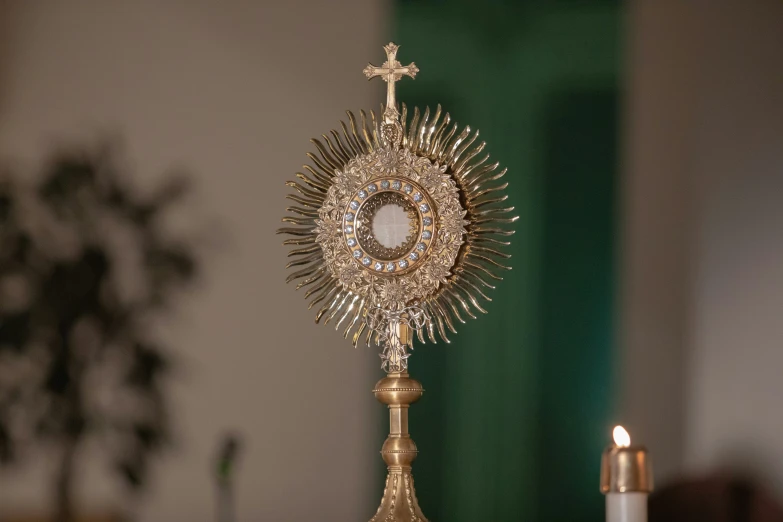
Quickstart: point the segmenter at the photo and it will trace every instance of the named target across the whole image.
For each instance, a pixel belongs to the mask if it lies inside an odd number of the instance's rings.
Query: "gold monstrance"
[[[296,246],[287,256],[294,258],[286,267],[304,266],[289,275],[286,282],[298,280],[297,289],[308,287],[304,298],[311,299],[309,308],[320,305],[315,321],[334,322],[355,345],[360,341],[381,347],[382,367],[388,374],[376,384],[373,394],[390,409],[390,434],[383,445],[382,456],[389,469],[381,505],[371,521],[426,522],[417,501],[410,467],[418,451],[408,432],[408,407],[422,396],[422,385],[408,376],[408,359],[415,335],[422,344],[439,337],[448,343],[447,331],[456,333],[455,323],[485,312],[478,299],[490,300],[486,293],[499,278],[496,271],[510,269],[500,262],[511,256],[502,250],[510,244],[500,239],[514,232],[503,227],[518,218],[506,217],[514,207],[504,207],[506,183],[495,184],[505,173],[483,153],[485,142],[475,144],[479,134],[466,127],[461,130],[439,106],[432,117],[428,107],[422,115],[417,107],[410,118],[404,103],[398,111],[394,84],[404,76],[414,78],[418,71],[414,63],[403,67],[396,58],[399,47],[392,43],[385,46],[387,61],[380,67],[369,65],[363,70],[369,80],[378,76],[387,82],[387,98],[380,122],[374,112],[360,111],[360,120],[347,111],[348,123],[340,122],[342,132],[334,130],[312,141],[319,154],[307,153],[312,163],[287,184],[297,192],[286,197],[296,204],[285,209],[293,214],[282,219],[292,225],[277,232],[294,236],[283,243]]]

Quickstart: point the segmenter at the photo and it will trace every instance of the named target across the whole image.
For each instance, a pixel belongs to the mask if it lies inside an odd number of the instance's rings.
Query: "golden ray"
[[[511,258],[506,250],[510,242],[499,239],[514,234],[507,226],[518,220],[517,216],[507,217],[515,207],[498,205],[506,201],[508,184],[490,185],[507,174],[497,162],[489,163],[491,157],[485,152],[487,143],[478,141],[479,133],[468,126],[461,127],[438,105],[435,110],[415,108],[411,111],[402,103],[400,121],[402,129],[401,149],[445,167],[445,173],[453,179],[466,211],[463,242],[450,273],[432,294],[421,301],[421,305],[431,319],[425,328],[417,331],[419,342],[437,342],[437,337],[449,343],[447,332],[456,333],[455,325],[487,312],[476,299],[492,300],[483,289],[495,288],[488,281],[503,279],[498,272],[511,269],[497,261]],[[315,322],[328,323],[334,319],[336,330],[345,325],[343,336],[347,338],[353,332],[352,343],[355,347],[363,334],[368,344],[373,338],[362,319],[371,300],[345,288],[340,280],[328,270],[322,245],[317,242],[319,214],[337,177],[351,162],[383,148],[379,136],[379,119],[374,111],[359,111],[359,118],[347,110],[348,122],[339,122],[339,128],[311,140],[316,150],[306,154],[311,162],[295,175],[298,180],[285,183],[294,191],[286,197],[297,205],[287,207],[283,222],[290,226],[279,229],[278,233],[290,236],[283,244],[297,246],[287,254],[297,258],[287,263],[287,268],[302,267],[288,275],[287,282],[298,281],[297,288],[313,285],[305,294],[310,307],[320,304]]]

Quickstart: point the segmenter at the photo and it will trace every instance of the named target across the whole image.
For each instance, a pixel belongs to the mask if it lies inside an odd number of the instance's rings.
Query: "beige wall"
[[[690,109],[696,94],[691,86],[697,57],[687,50],[691,48],[691,20],[682,15],[687,8],[682,1],[638,1],[631,3],[627,26],[627,79],[624,181],[622,208],[622,266],[620,302],[621,348],[619,369],[620,397],[620,422],[627,424],[633,437],[649,445],[655,453],[656,475],[663,478],[678,473],[681,461],[684,420],[683,398],[685,374],[682,362],[685,347],[689,244],[691,240],[691,196],[689,186]]]
[[[172,393],[179,445],[158,468],[151,494],[140,506],[141,521],[213,520],[213,487],[209,474],[218,439],[226,428],[241,431],[247,447],[238,476],[238,513],[243,520],[360,520],[369,516],[378,493],[373,466],[383,436],[374,428],[380,412],[369,392],[379,373],[377,354],[368,350],[355,351],[333,329],[315,325],[301,295],[283,283],[285,256],[275,231],[285,206],[283,183],[304,163],[309,138],[333,128],[345,110],[378,107],[382,85],[368,85],[361,72],[367,61],[382,56],[382,3],[357,0],[338,2],[151,1],[54,0],[0,3],[3,31],[0,37],[0,152],[29,165],[60,139],[93,138],[108,130],[121,133],[141,178],[150,181],[171,166],[184,166],[197,177],[200,194],[195,202],[202,214],[216,217],[229,235],[222,252],[208,253],[207,280],[166,333],[182,363]],[[47,501],[46,460],[44,455],[22,472],[0,474],[0,510]],[[116,490],[93,450],[79,491],[86,505],[104,505]]]
[[[755,472],[783,496],[783,414],[783,320],[783,96],[783,4],[775,0],[698,2],[640,1],[633,2],[629,22],[629,94],[625,240],[624,307],[624,413],[654,452],[659,475],[664,481],[683,472],[699,473],[730,465]]]
[[[692,328],[689,341],[688,428],[686,442],[686,463],[697,470],[717,464],[735,465],[760,474],[783,496],[783,289],[783,2],[759,1],[753,9],[726,5],[709,11],[701,37],[713,50],[702,58],[701,90],[705,93],[696,106],[696,136],[692,166],[695,182],[700,189],[696,205],[698,214],[692,287]]]

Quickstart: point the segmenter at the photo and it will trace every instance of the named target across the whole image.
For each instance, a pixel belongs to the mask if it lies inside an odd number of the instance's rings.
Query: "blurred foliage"
[[[111,465],[133,489],[144,485],[151,457],[171,439],[163,384],[171,367],[165,348],[152,336],[156,316],[172,307],[179,290],[193,282],[198,272],[193,241],[166,232],[165,214],[191,190],[186,176],[170,175],[156,190],[144,196],[131,187],[129,169],[121,163],[115,146],[101,146],[90,149],[65,149],[54,153],[34,182],[7,174],[0,176],[0,459],[4,464],[23,458],[37,442],[53,442],[61,451],[62,459],[55,483],[61,505],[70,503],[73,462],[85,437],[98,436],[107,450]]]

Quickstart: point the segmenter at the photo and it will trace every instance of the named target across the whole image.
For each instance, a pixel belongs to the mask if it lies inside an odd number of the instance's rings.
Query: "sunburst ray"
[[[437,342],[437,337],[448,343],[448,334],[457,332],[456,326],[487,312],[477,299],[492,301],[485,291],[495,289],[490,282],[502,280],[501,272],[511,269],[502,262],[512,257],[507,251],[510,242],[502,240],[515,232],[509,228],[519,217],[510,215],[515,207],[502,205],[507,199],[508,182],[496,184],[507,172],[486,153],[486,142],[478,140],[479,132],[467,126],[461,127],[438,105],[435,109],[414,107],[412,111],[403,103],[401,109],[402,142],[401,148],[441,166],[454,181],[465,211],[464,239],[449,274],[432,294],[418,301],[430,319],[424,329],[417,331],[418,342]],[[316,150],[306,154],[311,162],[295,175],[297,179],[286,183],[294,192],[286,196],[296,204],[285,208],[289,214],[281,220],[288,225],[277,232],[290,236],[283,244],[295,246],[287,255],[295,258],[285,266],[297,269],[288,276],[287,282],[297,281],[297,288],[309,287],[304,295],[312,309],[317,304],[316,322],[335,323],[335,330],[344,326],[343,337],[351,337],[354,347],[363,338],[368,345],[373,339],[372,331],[367,329],[363,320],[370,300],[344,287],[344,283],[328,270],[322,246],[317,240],[319,213],[337,176],[351,161],[383,148],[379,138],[379,121],[374,111],[359,111],[359,118],[347,110],[347,122],[339,121],[339,128],[311,140]]]

